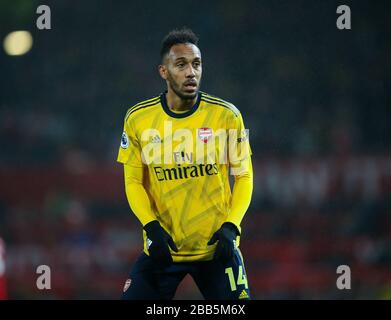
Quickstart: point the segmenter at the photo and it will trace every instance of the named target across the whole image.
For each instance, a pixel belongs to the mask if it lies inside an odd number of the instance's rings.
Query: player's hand
[[[224,222],[220,229],[214,233],[211,239],[209,240],[208,245],[213,245],[217,240],[218,242],[214,256],[214,260],[220,260],[225,262],[233,258],[236,247],[236,238],[239,233],[237,228],[234,224],[229,222]]]
[[[174,251],[179,252],[171,236],[163,229],[158,220],[153,220],[155,221],[150,222],[144,226],[147,236],[147,241],[148,251],[150,256],[159,266],[163,267],[167,267],[173,262],[169,247]]]

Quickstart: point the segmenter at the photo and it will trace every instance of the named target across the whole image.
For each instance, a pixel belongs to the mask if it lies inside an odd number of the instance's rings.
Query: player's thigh
[[[185,275],[181,269],[174,265],[172,265],[166,268],[158,268],[151,258],[144,253],[142,253],[137,260],[132,269],[128,278],[125,283],[122,296],[122,299],[127,300],[161,300],[172,299],[174,296],[177,288]]]
[[[155,270],[151,260],[144,252],[138,258],[133,266],[128,278],[125,282],[123,289],[122,299],[126,300],[153,299],[161,299],[160,292],[156,289],[154,277]]]
[[[205,299],[219,299],[226,300],[249,299],[251,298],[246,272],[242,255],[239,249],[237,249],[234,256],[228,263],[223,263],[219,261],[213,261],[207,262],[199,267],[193,276],[195,282],[203,295]]]

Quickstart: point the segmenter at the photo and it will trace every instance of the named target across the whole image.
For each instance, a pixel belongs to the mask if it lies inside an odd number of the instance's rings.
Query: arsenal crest
[[[205,143],[207,143],[210,139],[212,136],[212,129],[210,128],[199,128],[198,131],[198,135],[199,139]]]

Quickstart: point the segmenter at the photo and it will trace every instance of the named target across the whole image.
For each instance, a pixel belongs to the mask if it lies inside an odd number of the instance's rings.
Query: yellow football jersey
[[[180,252],[171,251],[174,262],[202,260],[211,260],[215,247],[206,245],[214,233],[225,222],[230,212],[231,190],[229,182],[230,171],[238,175],[251,170],[250,160],[251,150],[249,144],[248,133],[245,129],[241,114],[235,106],[221,99],[199,91],[195,105],[189,110],[182,112],[174,112],[167,105],[165,93],[137,104],[128,110],[125,117],[124,128],[117,161],[132,166],[143,167],[145,171],[143,185],[151,202],[153,211],[161,225],[172,237]],[[143,231],[144,251],[148,255],[145,231]]]

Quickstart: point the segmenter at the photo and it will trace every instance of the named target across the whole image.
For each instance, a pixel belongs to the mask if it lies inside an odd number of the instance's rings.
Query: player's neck
[[[197,100],[197,95],[195,98],[191,99],[183,99],[180,97],[173,91],[169,89],[167,93],[166,94],[166,98],[167,104],[170,109],[174,111],[184,111],[189,110],[193,107]]]

